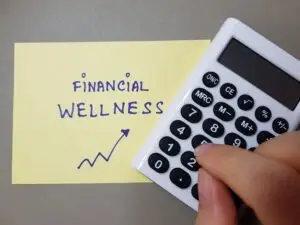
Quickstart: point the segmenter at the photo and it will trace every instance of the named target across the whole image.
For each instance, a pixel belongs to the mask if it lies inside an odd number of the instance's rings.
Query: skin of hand
[[[197,161],[201,167],[198,177],[199,208],[196,220],[195,225],[237,225],[237,211],[230,192],[229,188],[239,196],[246,205],[254,211],[257,217],[263,225],[295,225],[300,224],[300,132],[296,131],[281,135],[261,145],[253,152],[225,145],[221,145],[207,144],[199,146],[195,151]]]

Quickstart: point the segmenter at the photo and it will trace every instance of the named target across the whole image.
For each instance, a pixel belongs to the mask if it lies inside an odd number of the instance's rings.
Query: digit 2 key
[[[300,62],[295,58],[237,19],[229,18],[225,22],[211,44],[204,56],[199,62],[167,110],[162,116],[134,160],[133,166],[140,172],[197,212],[199,197],[197,191],[197,172],[199,168],[195,159],[194,152],[195,147],[204,143],[214,143],[230,145],[249,151],[254,151],[257,146],[279,135],[296,129],[300,121]]]

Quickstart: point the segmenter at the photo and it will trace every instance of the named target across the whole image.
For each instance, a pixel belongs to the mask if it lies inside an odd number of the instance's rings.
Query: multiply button
[[[215,120],[211,118],[207,119],[203,122],[203,129],[206,133],[215,138],[219,138],[220,137],[224,134],[225,130],[224,126],[222,124]]]
[[[170,173],[169,177],[170,177],[171,182],[177,186],[178,187],[182,189],[188,188],[191,184],[191,176],[186,172],[183,169],[179,168],[174,168]]]
[[[169,168],[169,161],[165,157],[158,153],[152,153],[148,159],[148,163],[150,167],[154,170],[159,173],[165,173]]]
[[[207,107],[211,105],[213,102],[213,95],[209,92],[206,90],[202,88],[196,88],[192,93],[192,97],[193,101],[197,103],[199,105],[203,107]]]
[[[231,99],[235,97],[237,93],[237,89],[236,88],[233,84],[230,83],[226,83],[222,85],[220,89],[220,94],[226,99]]]
[[[236,120],[235,125],[236,129],[243,134],[247,136],[250,136],[255,134],[257,130],[257,125],[250,119],[246,117],[242,116],[243,117],[240,117]]]
[[[261,131],[257,136],[257,140],[258,144],[261,144],[265,142],[270,140],[271,139],[275,137],[273,134],[267,131]]]
[[[251,96],[244,94],[245,95],[241,95],[238,99],[238,104],[239,108],[245,111],[252,109],[254,105],[254,100]]]
[[[230,133],[226,135],[224,139],[224,143],[227,145],[231,145],[236,147],[245,148],[247,147],[247,143],[246,143],[245,139],[238,135],[234,133]]]
[[[217,86],[219,83],[219,78],[218,74],[217,74],[214,72],[209,72],[204,75],[202,80],[205,85],[210,88]]]
[[[223,102],[218,102],[220,103],[216,103],[213,109],[215,115],[220,119],[224,121],[228,121],[232,120],[235,116],[235,112],[233,108],[227,104]]]
[[[165,153],[170,156],[176,156],[180,151],[180,145],[177,141],[172,138],[168,136],[164,136],[159,142],[159,146],[161,150]]]
[[[201,120],[202,116],[202,112],[195,106],[191,104],[187,104],[182,107],[181,112],[182,117],[186,119],[188,121],[192,123],[197,123]]]
[[[262,122],[266,122],[270,120],[272,116],[271,110],[267,107],[265,106],[261,106],[257,108],[255,112],[255,116],[258,121]]]
[[[192,140],[192,144],[193,148],[197,148],[198,146],[203,144],[212,143],[212,141],[206,137],[202,135],[197,135],[193,137]]]
[[[182,153],[181,159],[180,159],[183,166],[192,171],[198,171],[200,167],[195,158],[195,156],[193,152],[189,151]]]
[[[178,138],[184,140],[189,138],[191,134],[191,129],[188,125],[183,122],[179,120],[176,120],[171,123],[170,128],[171,133]]]
[[[281,134],[287,132],[289,128],[289,123],[283,118],[276,118],[273,122],[272,127],[275,132],[279,134]]]

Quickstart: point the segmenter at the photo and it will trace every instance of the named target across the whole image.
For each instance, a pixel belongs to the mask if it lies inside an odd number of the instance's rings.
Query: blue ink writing
[[[137,99],[136,95],[142,94],[146,96],[151,94],[150,89],[146,87],[145,82],[138,80],[134,80],[131,73],[125,73],[125,76],[119,80],[115,79],[111,80],[98,80],[94,81],[88,80],[88,73],[83,72],[80,79],[72,82],[72,89],[74,93],[82,93],[81,96],[98,94],[106,92],[111,92],[112,94],[111,101],[101,101],[101,96],[93,99],[100,99],[93,103],[82,99],[76,99],[79,100],[68,103],[58,104],[58,114],[59,118],[63,119],[86,118],[98,118],[110,116],[127,115],[140,115],[163,114],[164,101],[153,101],[155,102],[148,101],[144,102]],[[128,96],[128,101],[115,101],[113,95],[118,92]]]

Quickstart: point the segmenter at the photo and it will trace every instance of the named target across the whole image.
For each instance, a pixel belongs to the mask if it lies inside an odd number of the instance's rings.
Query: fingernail
[[[212,188],[213,182],[211,177],[206,171],[202,170],[201,169],[199,176],[198,186],[199,198],[199,205],[205,207],[212,204]]]
[[[197,147],[195,151],[197,156],[198,156],[204,153],[210,149],[213,145],[212,143],[206,143],[208,144],[203,144],[198,147]]]

